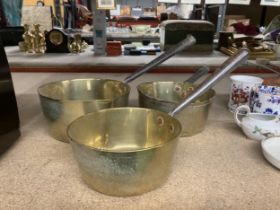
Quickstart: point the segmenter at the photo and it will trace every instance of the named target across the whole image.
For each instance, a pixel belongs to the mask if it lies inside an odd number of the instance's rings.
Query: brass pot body
[[[165,113],[154,110],[139,108],[114,108],[103,110],[85,115],[77,119],[68,126],[68,133],[75,157],[79,165],[83,180],[91,187],[95,190],[108,195],[119,196],[127,196],[138,195],[152,190],[160,186],[166,181],[171,170],[172,161],[173,157],[181,130],[181,126],[178,120]]]
[[[102,79],[76,79],[72,80],[67,80],[48,83],[43,85],[38,88],[38,92],[43,112],[48,122],[50,135],[56,139],[65,142],[69,141],[66,131],[67,126],[75,119],[85,114],[106,108],[127,106],[130,89],[128,85],[119,81]]]
[[[140,84],[137,88],[139,96],[139,106],[142,107],[154,109],[169,113],[169,112],[173,111],[176,107],[183,99],[187,97],[190,92],[196,87],[192,83],[188,83],[168,81],[161,81],[159,82],[148,82]],[[175,117],[179,120],[182,125],[182,131],[181,136],[191,136],[199,133],[203,131],[205,127],[208,117],[209,110],[212,102],[215,95],[215,90],[211,89],[201,96],[194,102],[183,110],[177,115]]]

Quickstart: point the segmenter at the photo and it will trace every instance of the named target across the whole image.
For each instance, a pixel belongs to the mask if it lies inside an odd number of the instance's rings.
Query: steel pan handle
[[[131,75],[124,79],[123,83],[129,83],[150,70],[154,67],[158,66],[159,65],[168,59],[184,49],[190,48],[192,46],[196,43],[196,39],[191,35],[187,35],[187,37],[182,41],[177,44],[150,62],[139,69]]]
[[[248,56],[249,52],[247,49],[240,49],[236,54],[228,58],[222,65],[222,66],[211,75],[202,82],[185,100],[176,107],[173,111],[168,114],[172,116],[174,116],[175,115],[191,103],[198,97],[204,93],[218,82],[227,74],[231,72],[246,61],[247,61]]]
[[[193,83],[203,76],[207,74],[209,72],[209,68],[207,66],[203,66],[199,68],[191,77],[184,81],[185,82],[189,83]]]
[[[279,76],[280,74],[279,70],[274,69],[270,67],[267,65],[262,64],[254,63],[250,61],[247,61],[247,63],[255,66],[263,68],[275,73]]]

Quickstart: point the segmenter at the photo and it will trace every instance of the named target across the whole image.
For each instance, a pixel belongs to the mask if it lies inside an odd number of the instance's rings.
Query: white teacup
[[[234,112],[238,106],[243,105],[250,105],[250,98],[252,90],[262,84],[263,80],[263,79],[258,77],[246,75],[235,75],[230,77],[231,81],[231,85],[230,96],[228,104],[229,110],[232,112]]]

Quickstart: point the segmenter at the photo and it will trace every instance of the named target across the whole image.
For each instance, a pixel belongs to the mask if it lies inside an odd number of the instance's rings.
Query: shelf
[[[78,54],[73,54],[53,53],[40,55],[36,54],[27,54],[19,51],[17,47],[5,47],[10,66],[13,72],[105,72],[110,73],[114,72],[119,73],[132,72],[155,58],[156,57],[151,55],[133,56],[116,56],[112,57],[108,56],[93,56],[92,45],[84,53]],[[171,73],[192,73],[199,67],[203,65],[208,65],[213,71],[222,64],[226,60],[227,56],[218,51],[214,51],[210,54],[196,53],[186,53],[177,55],[163,63],[152,72]],[[269,71],[250,65],[244,65],[238,68],[235,72],[246,73],[264,73]],[[280,67],[280,61],[272,61],[273,64]]]

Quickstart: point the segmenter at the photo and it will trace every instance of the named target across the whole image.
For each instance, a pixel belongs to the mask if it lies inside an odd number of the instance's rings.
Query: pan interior
[[[129,86],[119,81],[102,79],[77,79],[73,80],[68,80],[49,83],[41,86],[38,90],[40,95],[49,98],[56,100],[90,100],[94,99],[105,100],[112,100],[122,96],[128,94],[130,90]]]
[[[181,125],[176,119],[162,112],[150,109],[134,108],[115,108],[111,109],[107,109],[85,115],[74,121],[68,128],[68,135],[71,140],[79,144],[96,150],[119,153],[130,152],[134,152],[159,147],[177,138],[181,131]]]
[[[160,81],[158,82],[151,82],[143,83],[138,86],[138,90],[143,94],[154,99],[174,103],[178,103],[180,102],[190,94],[196,87],[194,84],[185,82],[186,83],[180,82],[164,81]],[[196,105],[207,103],[215,96],[215,92],[212,88],[205,93],[199,97],[197,99],[193,104],[198,104]]]

